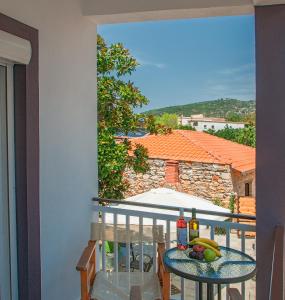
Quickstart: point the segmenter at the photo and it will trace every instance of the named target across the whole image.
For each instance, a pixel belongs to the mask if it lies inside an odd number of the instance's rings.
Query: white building
[[[178,117],[178,124],[181,125],[185,126],[189,125],[193,127],[198,131],[202,131],[210,129],[215,130],[219,130],[223,129],[227,126],[235,129],[239,128],[243,128],[245,127],[245,123],[241,122],[235,122],[227,121],[223,118],[208,118],[203,116],[205,115],[201,114],[196,114],[198,115],[191,115],[190,117],[182,116]]]

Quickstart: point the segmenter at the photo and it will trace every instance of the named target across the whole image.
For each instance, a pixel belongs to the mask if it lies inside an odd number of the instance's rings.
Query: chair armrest
[[[132,286],[130,292],[130,300],[142,300],[142,295],[140,286]]]
[[[77,264],[76,269],[78,271],[87,271],[89,264],[90,261],[94,252],[96,249],[96,241],[89,241],[88,245],[84,250]]]
[[[230,300],[242,300],[242,297],[238,289],[236,288],[229,288],[228,291],[228,293]]]

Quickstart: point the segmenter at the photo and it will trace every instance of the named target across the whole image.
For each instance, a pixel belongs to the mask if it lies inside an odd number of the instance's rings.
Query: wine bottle
[[[184,218],[184,210],[182,209],[180,209],[180,216],[176,223],[177,231],[177,248],[181,250],[185,250],[188,248],[187,239],[187,223]]]
[[[192,210],[192,217],[190,221],[189,222],[189,242],[190,242],[194,239],[198,237],[199,237],[199,222],[196,217],[196,210],[194,207]]]

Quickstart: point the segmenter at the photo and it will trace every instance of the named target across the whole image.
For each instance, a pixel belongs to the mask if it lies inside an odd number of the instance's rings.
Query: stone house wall
[[[126,197],[132,196],[157,188],[165,186],[165,170],[166,164],[165,160],[149,159],[149,163],[150,169],[146,174],[136,174],[132,169],[127,169],[124,176],[128,181],[130,186],[128,190],[125,194]]]
[[[221,200],[227,207],[231,194],[234,193],[239,194],[243,189],[243,185],[246,180],[254,179],[254,173],[250,173],[243,177],[237,173],[233,173],[230,166],[226,165],[213,164],[193,162],[192,163],[184,162],[177,162],[179,172],[178,176],[179,180],[175,183],[166,179],[169,178],[175,178],[175,176],[166,175],[166,170],[175,170],[175,168],[167,168],[169,162],[172,164],[175,162],[158,159],[149,159],[150,169],[146,174],[136,174],[131,170],[126,170],[125,177],[129,182],[130,186],[125,195],[127,197],[142,193],[150,190],[154,188],[165,187],[174,189],[183,192],[202,197],[209,200]]]
[[[233,172],[232,175],[234,187],[234,189],[237,194],[237,195],[242,197],[245,196],[245,184],[248,183],[251,185],[251,189],[250,187],[251,193],[250,197],[255,197],[256,193],[255,175],[255,171],[254,171],[243,174],[242,174],[238,172]]]
[[[184,162],[180,162],[179,167],[179,171],[180,183],[182,187],[184,192],[198,196],[210,200],[220,200],[226,205],[227,205],[231,194],[233,193],[233,186],[230,167],[227,165],[211,164],[194,162],[190,163]]]

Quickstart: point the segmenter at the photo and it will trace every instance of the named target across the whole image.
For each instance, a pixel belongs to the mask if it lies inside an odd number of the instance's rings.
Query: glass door
[[[0,63],[0,300],[17,300],[17,272],[16,259],[17,255],[15,222],[16,220],[16,216],[14,190],[14,135],[13,109],[12,84],[12,65],[5,65]]]

